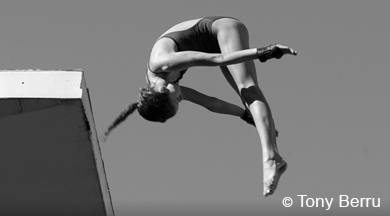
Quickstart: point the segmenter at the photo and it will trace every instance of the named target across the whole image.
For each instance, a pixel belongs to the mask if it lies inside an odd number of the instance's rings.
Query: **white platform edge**
[[[81,98],[82,94],[82,90],[81,85],[83,72],[80,70],[0,70],[0,98],[56,98],[60,99],[64,98]]]

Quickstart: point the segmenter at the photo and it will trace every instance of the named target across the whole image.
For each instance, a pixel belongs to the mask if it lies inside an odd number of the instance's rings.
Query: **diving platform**
[[[0,70],[0,211],[0,215],[13,216],[29,216],[33,215],[46,216],[114,216],[114,211],[95,125],[90,98],[83,71],[79,70]]]

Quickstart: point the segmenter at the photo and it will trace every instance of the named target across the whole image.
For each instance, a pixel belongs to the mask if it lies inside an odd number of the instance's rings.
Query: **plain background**
[[[249,28],[251,47],[260,47],[275,43],[287,45],[299,52],[298,57],[289,56],[262,64],[256,60],[259,83],[270,104],[280,136],[278,142],[280,153],[290,165],[283,177],[275,194],[267,198],[262,197],[262,164],[260,143],[255,129],[238,118],[211,113],[203,108],[186,102],[182,102],[178,115],[164,124],[147,122],[136,113],[116,129],[101,147],[116,216],[133,215],[340,215],[355,214],[388,215],[390,202],[389,169],[390,100],[389,69],[390,2],[386,0],[365,1],[361,0],[301,0],[280,1],[238,0],[65,0],[2,0],[0,4],[0,69],[84,69],[90,93],[97,130],[101,134],[126,105],[137,100],[139,87],[145,86],[145,72],[150,50],[156,39],[171,26],[181,21],[212,15],[224,15],[238,18]],[[191,68],[180,83],[241,106],[240,99],[227,83],[218,68]],[[381,208],[338,208],[338,197],[343,194],[358,198],[380,198]],[[306,195],[313,198],[334,198],[331,210],[320,207],[302,207],[298,195]],[[282,206],[282,198],[293,197],[294,203],[290,209]]]

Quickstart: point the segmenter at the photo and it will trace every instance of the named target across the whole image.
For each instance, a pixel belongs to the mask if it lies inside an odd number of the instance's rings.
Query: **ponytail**
[[[108,136],[114,128],[118,126],[121,123],[131,114],[137,109],[138,103],[138,101],[127,106],[109,126],[102,136],[103,137],[101,137],[104,142],[107,140]]]

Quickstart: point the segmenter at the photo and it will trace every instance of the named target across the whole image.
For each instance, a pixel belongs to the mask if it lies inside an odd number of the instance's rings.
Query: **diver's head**
[[[155,87],[148,86],[144,88],[141,88],[138,104],[137,108],[140,115],[145,119],[151,121],[164,123],[168,119],[173,117],[177,112],[179,107],[179,103],[181,100],[181,93],[180,86],[176,85],[168,84],[167,86]]]

